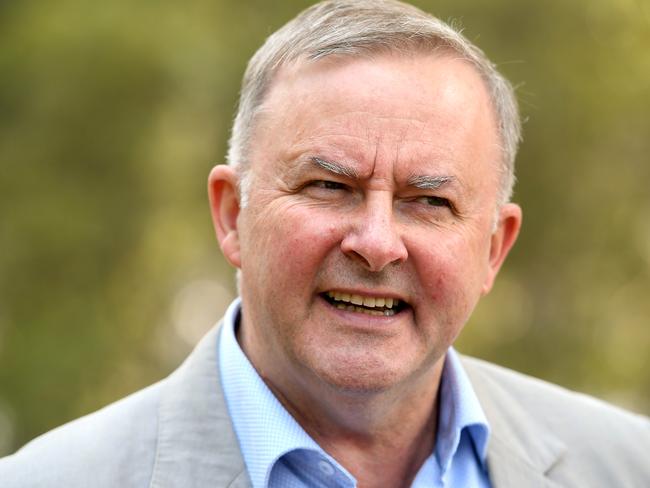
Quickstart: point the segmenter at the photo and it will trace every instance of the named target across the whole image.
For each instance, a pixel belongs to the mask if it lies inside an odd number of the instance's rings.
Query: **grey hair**
[[[246,206],[250,185],[248,156],[257,118],[275,75],[282,66],[301,60],[316,60],[333,55],[360,57],[379,52],[417,53],[441,50],[451,52],[472,64],[485,82],[495,111],[502,155],[500,170],[499,205],[508,202],[512,195],[515,180],[514,163],[521,136],[521,125],[514,88],[497,70],[481,50],[470,42],[455,28],[411,5],[394,0],[325,0],[308,8],[269,37],[250,60],[244,75],[238,110],[232,129],[226,162],[237,169],[240,183],[241,206]]]

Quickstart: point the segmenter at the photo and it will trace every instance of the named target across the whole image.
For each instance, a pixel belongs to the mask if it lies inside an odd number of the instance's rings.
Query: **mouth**
[[[373,297],[335,291],[329,291],[321,294],[324,299],[334,307],[338,309],[375,316],[393,316],[408,307],[408,304],[402,300],[390,297],[375,296]]]

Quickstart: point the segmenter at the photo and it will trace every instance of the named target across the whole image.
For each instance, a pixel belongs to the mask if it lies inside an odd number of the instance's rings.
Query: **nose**
[[[408,252],[399,231],[398,226],[393,217],[393,208],[392,195],[388,192],[381,192],[376,195],[367,196],[363,207],[353,211],[352,222],[341,243],[342,252],[372,272],[380,272],[390,264],[404,262],[408,256]]]

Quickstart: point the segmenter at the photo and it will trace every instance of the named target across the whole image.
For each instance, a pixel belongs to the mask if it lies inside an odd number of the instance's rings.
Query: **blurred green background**
[[[196,340],[219,318],[234,294],[233,272],[223,261],[214,238],[206,200],[206,177],[212,165],[223,160],[240,79],[247,60],[266,36],[312,1],[217,0],[88,2],[80,0],[33,1],[0,1],[0,455],[11,452],[31,438],[59,424],[93,410],[164,376],[182,360]],[[455,19],[517,86],[525,122],[525,139],[518,161],[519,182],[515,198],[525,210],[524,231],[492,294],[480,305],[458,345],[461,350],[603,398],[639,412],[650,413],[650,4],[646,0],[444,0],[412,2],[446,20]]]

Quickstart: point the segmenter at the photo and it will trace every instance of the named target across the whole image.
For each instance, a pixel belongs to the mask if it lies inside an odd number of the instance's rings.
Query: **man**
[[[249,63],[230,143],[229,166],[215,166],[209,178],[209,194],[216,233],[224,255],[238,269],[241,297],[227,311],[222,326],[209,333],[181,368],[162,382],[89,416],[42,436],[0,463],[0,486],[111,486],[398,487],[649,486],[650,425],[647,420],[586,397],[457,354],[451,347],[478,301],[489,290],[519,231],[522,210],[509,201],[514,180],[513,167],[520,128],[513,91],[479,50],[445,24],[408,5],[392,1],[334,0],[313,6],[270,37]]]

